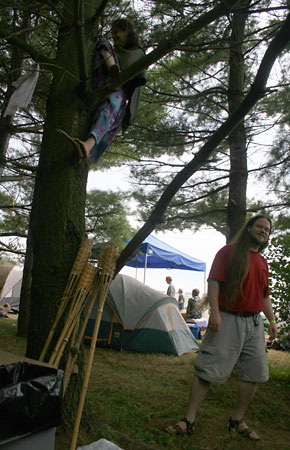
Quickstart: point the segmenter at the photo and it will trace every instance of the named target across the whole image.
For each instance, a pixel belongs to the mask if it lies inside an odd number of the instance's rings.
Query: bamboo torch
[[[67,305],[72,298],[77,283],[90,256],[93,243],[92,239],[82,238],[81,245],[71,271],[60,305],[57,312],[55,320],[51,328],[48,336],[38,361],[43,361],[44,359],[60,319]]]
[[[89,294],[92,288],[93,283],[96,273],[96,267],[88,263],[85,268],[78,283],[69,314],[61,334],[49,360],[49,363],[58,367],[59,363],[69,339],[75,327],[76,322],[78,319],[82,311]]]
[[[86,326],[90,316],[93,307],[96,300],[99,288],[99,283],[100,279],[98,277],[95,281],[94,288],[90,296],[81,329],[76,339],[72,339],[69,356],[66,365],[63,378],[63,395],[65,395],[66,390],[75,364],[77,359],[80,346],[85,332]]]
[[[75,450],[76,446],[80,423],[85,400],[87,390],[92,366],[95,349],[99,327],[103,310],[103,306],[106,298],[109,286],[114,274],[118,252],[118,250],[114,247],[108,247],[102,249],[100,254],[98,268],[98,277],[100,278],[99,285],[99,305],[97,314],[92,338],[90,348],[83,384],[74,427],[70,450]]]

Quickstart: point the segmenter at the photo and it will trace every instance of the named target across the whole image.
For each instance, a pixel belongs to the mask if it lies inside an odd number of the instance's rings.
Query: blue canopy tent
[[[175,269],[197,271],[202,272],[206,272],[206,263],[190,256],[172,247],[150,234],[140,245],[137,250],[134,258],[125,265],[136,268],[144,268],[144,284],[145,282],[146,268],[160,268]]]

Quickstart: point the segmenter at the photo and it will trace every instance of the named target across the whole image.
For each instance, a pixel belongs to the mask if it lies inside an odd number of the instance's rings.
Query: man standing
[[[271,340],[277,337],[277,328],[269,293],[267,264],[260,253],[267,245],[271,227],[271,220],[262,215],[251,218],[242,229],[233,243],[225,246],[216,255],[212,265],[208,280],[208,298],[210,306],[210,314],[207,331],[195,361],[195,375],[192,385],[186,417],[173,426],[168,427],[167,431],[176,434],[192,434],[194,430],[194,423],[198,408],[208,391],[211,382],[220,383],[225,383],[235,366],[239,377],[237,392],[237,401],[227,426],[228,432],[234,429],[251,440],[259,440],[257,433],[250,429],[243,419],[244,414],[255,393],[257,382],[267,382],[269,375],[265,346],[265,340],[263,322],[259,314],[262,310],[270,323],[269,332]]]
[[[166,294],[171,297],[174,297],[175,299],[175,293],[176,291],[174,285],[172,283],[172,278],[169,276],[167,276],[165,280],[166,280],[166,281],[169,286],[168,286]]]

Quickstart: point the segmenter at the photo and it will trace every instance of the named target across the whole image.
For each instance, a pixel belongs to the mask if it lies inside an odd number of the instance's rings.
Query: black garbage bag
[[[61,421],[61,397],[63,371],[56,369],[24,362],[18,362],[12,364],[0,366],[0,441],[19,435],[23,435],[29,433],[33,433],[60,425]]]

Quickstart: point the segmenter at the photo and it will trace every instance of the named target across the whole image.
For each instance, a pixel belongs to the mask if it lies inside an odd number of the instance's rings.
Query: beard
[[[263,246],[267,245],[267,240],[264,240],[262,241],[258,239],[251,234],[249,232],[249,236],[250,244],[253,244],[259,246],[260,249]]]

